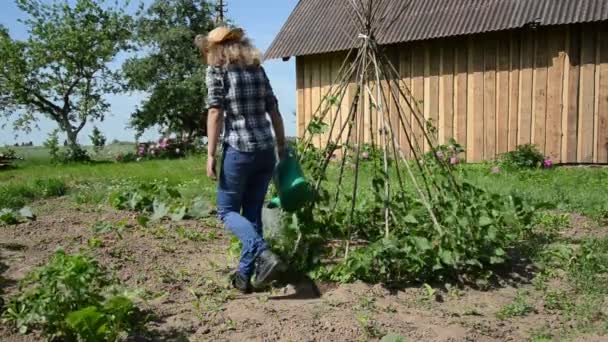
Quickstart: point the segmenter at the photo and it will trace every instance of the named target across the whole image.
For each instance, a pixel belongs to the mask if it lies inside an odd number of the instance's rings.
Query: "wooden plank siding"
[[[465,147],[467,162],[490,161],[522,144],[533,143],[555,163],[608,163],[608,23],[567,25],[528,29],[393,45],[386,49],[400,79],[391,81],[391,86],[400,88],[413,98],[393,100],[386,82],[368,84],[375,99],[377,86],[382,86],[387,94],[382,99],[386,122],[392,126],[394,140],[402,155],[407,158],[413,157],[409,139],[419,142],[419,150],[429,151],[419,120],[429,120],[435,129],[435,140],[445,145],[453,138]],[[330,86],[326,83],[334,80],[345,54],[337,53],[328,57],[324,55],[297,57],[296,68],[297,90],[297,132],[300,137],[306,134],[306,127]],[[383,142],[382,119],[377,110],[370,105],[370,98],[367,94],[361,101],[357,121],[365,143]],[[332,110],[326,121],[337,117],[336,132],[348,116],[356,87],[353,79],[339,109]],[[319,137],[312,141],[318,146],[324,144]],[[332,135],[333,141],[338,138],[335,131]],[[400,107],[403,120],[397,115]]]

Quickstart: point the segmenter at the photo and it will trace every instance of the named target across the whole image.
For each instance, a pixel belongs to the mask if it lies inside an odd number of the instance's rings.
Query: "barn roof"
[[[376,37],[380,44],[388,44],[521,28],[529,24],[534,24],[542,26],[602,21],[608,20],[608,0],[382,0],[385,22],[383,30]],[[356,28],[352,21],[352,12],[348,0],[300,0],[298,4],[267,51],[264,58],[269,59],[324,53],[345,50],[355,47]]]

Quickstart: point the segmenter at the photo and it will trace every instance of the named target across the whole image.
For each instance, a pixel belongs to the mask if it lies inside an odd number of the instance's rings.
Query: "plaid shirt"
[[[271,123],[266,114],[277,108],[277,101],[265,72],[263,68],[254,66],[244,67],[236,65],[230,65],[226,67],[208,66],[206,80],[208,93],[207,102],[208,108],[219,108],[224,110],[225,119],[224,130],[224,142],[237,150],[245,152],[251,152],[275,148],[274,137]]]

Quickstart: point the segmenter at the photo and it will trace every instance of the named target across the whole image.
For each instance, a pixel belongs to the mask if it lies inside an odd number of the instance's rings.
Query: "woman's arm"
[[[270,116],[274,131],[277,142],[277,147],[279,155],[279,159],[283,157],[285,149],[285,138],[284,125],[282,117],[280,113],[278,105],[278,101],[275,96],[272,87],[264,69],[262,67],[266,89],[266,110]]]
[[[216,159],[217,147],[221,130],[223,126],[223,111],[215,106],[208,111],[207,123],[208,151],[207,173],[208,177],[213,179],[217,179],[216,166]]]
[[[224,95],[223,78],[223,72],[221,68],[210,66],[207,68],[206,83],[208,92],[207,99],[208,112],[207,123],[208,152],[207,169],[207,176],[215,180],[217,179],[216,166],[216,156],[219,139],[223,127],[224,115],[223,110],[225,94]]]
[[[279,155],[279,158],[283,158],[284,153],[285,149],[285,136],[283,120],[281,115],[277,108],[269,113],[275,134],[277,142],[277,147]]]

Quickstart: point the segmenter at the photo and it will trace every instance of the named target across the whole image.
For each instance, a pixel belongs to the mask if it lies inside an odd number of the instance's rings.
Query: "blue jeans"
[[[227,228],[236,235],[242,244],[241,256],[239,266],[239,272],[244,276],[250,278],[254,271],[254,261],[268,246],[263,238],[262,211],[269,184],[272,178],[276,162],[276,158],[274,149],[264,151],[248,152],[242,152],[226,145],[224,152],[219,182],[217,203],[219,217]]]

